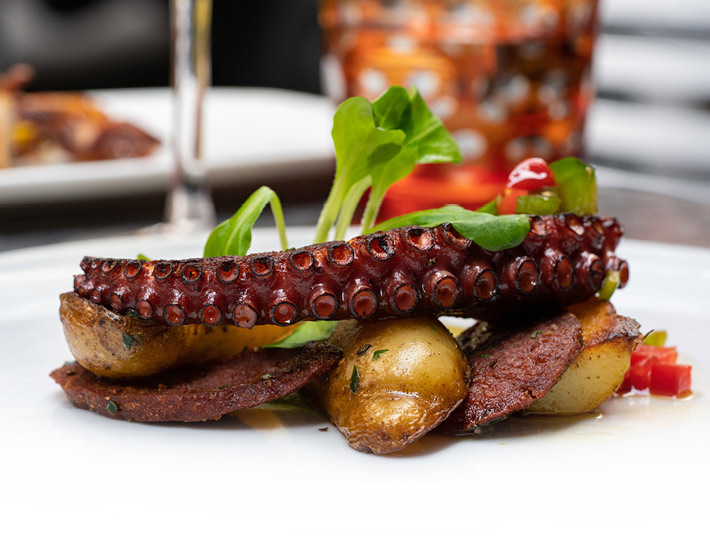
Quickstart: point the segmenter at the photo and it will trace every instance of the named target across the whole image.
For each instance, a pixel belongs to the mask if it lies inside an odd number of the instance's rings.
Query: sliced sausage
[[[476,426],[487,424],[505,417],[510,413],[527,408],[550,389],[582,350],[582,333],[579,321],[572,313],[564,312],[551,318],[534,320],[521,325],[498,327],[492,330],[486,323],[478,323],[460,335],[457,340],[467,356],[472,369],[473,378],[466,398],[441,427],[444,431],[458,433],[469,431]]]
[[[113,418],[143,422],[163,422],[168,421],[191,422],[215,419],[235,410],[249,408],[294,392],[338,363],[342,357],[341,349],[326,343],[312,343],[302,349],[265,349],[254,351],[244,351],[233,358],[204,366],[186,367],[139,380],[123,381],[99,377],[75,363],[66,364],[50,374],[76,406]]]

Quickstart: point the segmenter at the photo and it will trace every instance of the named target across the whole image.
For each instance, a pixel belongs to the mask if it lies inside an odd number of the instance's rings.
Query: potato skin
[[[343,361],[322,380],[316,383],[313,390],[333,422],[341,431],[350,445],[357,450],[382,454],[398,451],[438,425],[458,406],[467,394],[469,369],[467,362],[451,334],[438,320],[428,317],[416,317],[367,322],[345,321],[340,323],[330,342],[343,348],[345,355]],[[350,389],[354,366],[358,368],[359,378],[355,393]]]
[[[271,326],[259,327],[249,330],[226,325],[210,328],[203,325],[187,325],[176,327],[149,324],[136,318],[116,314],[73,293],[60,294],[60,317],[69,348],[78,364],[100,376],[121,379],[149,376],[179,365],[190,363],[198,364],[235,355],[247,347],[257,347],[287,336],[290,329]]]
[[[594,298],[583,303],[568,308],[580,321],[584,343],[584,347],[581,353],[547,394],[528,408],[529,413],[565,416],[593,411],[613,394],[622,382],[630,364],[631,353],[639,338],[639,326],[634,320],[617,314],[611,303]]]

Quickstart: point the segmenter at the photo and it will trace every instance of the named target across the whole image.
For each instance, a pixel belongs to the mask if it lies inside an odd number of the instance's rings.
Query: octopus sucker
[[[259,324],[289,325],[304,320],[370,319],[420,314],[467,316],[490,321],[580,302],[599,290],[608,271],[619,271],[620,287],[629,280],[628,264],[613,253],[623,232],[616,219],[565,214],[530,217],[531,229],[523,241],[514,248],[492,252],[461,236],[449,223],[430,228],[412,226],[356,237],[348,241],[329,242],[281,252],[197,259],[152,261],[86,257],[79,263],[83,273],[75,277],[74,292],[119,313],[134,313],[147,321],[172,325],[201,323],[212,327],[226,321],[247,329]]]

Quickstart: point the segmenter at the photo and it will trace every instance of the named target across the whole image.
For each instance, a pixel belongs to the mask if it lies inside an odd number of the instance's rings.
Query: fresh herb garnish
[[[663,330],[656,331],[652,330],[645,336],[643,340],[643,344],[646,345],[661,347],[665,346],[667,339],[667,332]]]
[[[118,408],[117,404],[113,401],[112,400],[108,400],[108,402],[106,406],[106,410],[110,413],[114,414],[118,412]]]
[[[359,384],[360,376],[356,365],[354,365],[352,370],[350,382],[349,386],[352,393],[356,394],[359,388]]]
[[[479,212],[494,215],[498,215],[498,197],[497,197],[480,207],[475,211]]]
[[[204,256],[208,257],[232,255],[242,256],[246,255],[251,245],[253,226],[267,204],[271,204],[271,209],[279,232],[282,250],[288,248],[285,230],[285,224],[280,200],[274,191],[268,187],[262,186],[251,195],[231,218],[221,223],[211,232],[204,249]]]
[[[137,255],[137,259],[139,260],[150,261],[150,260],[151,259],[144,254],[140,253]]]
[[[532,215],[550,215],[557,212],[561,203],[561,199],[554,195],[526,195],[517,197],[516,202],[516,213]]]
[[[542,331],[538,330],[536,331],[534,331],[530,336],[531,339],[536,339],[539,334],[542,334]]]
[[[302,323],[285,338],[275,343],[264,346],[264,347],[291,348],[301,347],[309,342],[327,340],[334,331],[337,326],[337,322],[333,321],[308,321]]]
[[[409,174],[417,163],[459,162],[461,155],[453,138],[440,120],[431,113],[418,91],[413,88],[409,93],[403,87],[393,86],[372,103],[362,97],[355,97],[345,100],[335,112],[332,133],[336,156],[336,174],[331,191],[323,208],[316,229],[315,243],[327,241],[329,233],[337,218],[335,239],[342,239],[351,221],[357,206],[367,189],[371,191],[362,219],[363,230],[367,231],[373,224],[386,191],[391,185]]]
[[[385,353],[389,351],[388,349],[382,349],[380,350],[375,350],[373,353],[373,361],[379,359],[380,356]]]
[[[491,356],[490,355],[486,353],[482,353],[484,354],[481,354],[481,357],[487,358]]]
[[[597,191],[595,169],[575,157],[568,157],[548,164],[554,175],[555,183],[559,191],[562,202],[562,211],[575,213],[579,215],[596,214],[597,210]]]
[[[126,350],[129,350],[135,346],[140,346],[143,342],[143,338],[139,335],[133,335],[126,333],[122,333],[122,341],[124,346]]]
[[[620,276],[618,271],[609,271],[606,275],[602,286],[598,294],[598,298],[601,300],[606,301],[610,300],[611,297],[620,283]]]
[[[476,211],[471,211],[457,205],[447,205],[438,209],[423,210],[407,214],[387,220],[373,227],[370,231],[384,231],[399,227],[414,225],[424,227],[434,227],[448,221],[463,237],[470,239],[483,248],[490,251],[497,251],[514,247],[521,243],[529,231],[529,217],[525,215],[509,215],[497,216]]]

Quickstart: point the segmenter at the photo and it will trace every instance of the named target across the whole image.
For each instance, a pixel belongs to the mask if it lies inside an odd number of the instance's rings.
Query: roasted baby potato
[[[256,327],[250,330],[225,325],[211,328],[200,325],[187,325],[176,327],[149,324],[136,318],[116,314],[73,293],[60,294],[60,317],[68,345],[74,357],[79,364],[98,375],[113,378],[127,378],[148,376],[178,365],[189,363],[200,363],[234,355],[247,347],[257,347],[285,337],[291,329],[272,326]]]
[[[616,314],[613,306],[608,302],[595,299],[567,308],[577,317],[581,324],[584,347],[582,351],[559,380],[546,395],[529,407],[528,412],[540,414],[571,415],[592,411],[613,394],[621,383],[630,365],[630,357],[639,337],[639,326],[634,320]]]
[[[447,330],[437,319],[429,317],[416,317],[367,322],[345,321],[340,323],[330,342],[344,349],[344,360],[312,388],[316,396],[333,422],[345,436],[348,443],[357,450],[379,454],[394,452],[401,449],[441,423],[466,396],[468,389],[468,365],[456,342]]]

